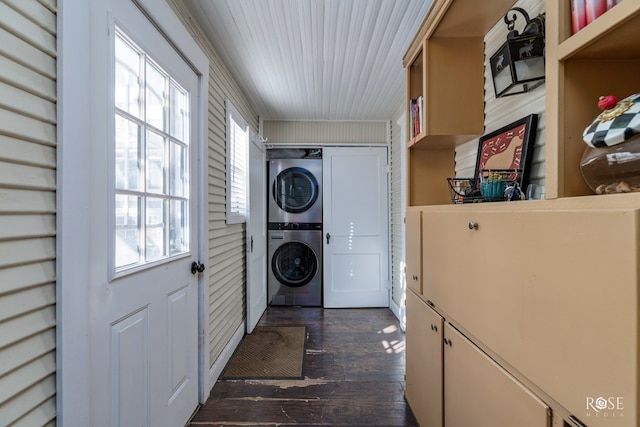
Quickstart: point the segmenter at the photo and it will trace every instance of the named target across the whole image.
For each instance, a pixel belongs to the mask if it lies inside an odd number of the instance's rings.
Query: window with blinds
[[[249,127],[247,122],[239,113],[230,101],[226,100],[226,151],[227,155],[226,162],[226,224],[233,224],[246,222],[247,213],[248,185],[248,157]]]

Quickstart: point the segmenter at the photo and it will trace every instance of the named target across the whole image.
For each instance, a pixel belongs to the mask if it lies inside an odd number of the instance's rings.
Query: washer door
[[[272,270],[275,277],[280,283],[290,287],[301,287],[309,283],[315,277],[318,267],[318,263],[317,258],[313,250],[305,244],[300,242],[288,242],[278,247],[272,258]]]
[[[286,212],[291,213],[299,213],[304,212],[313,206],[318,197],[319,192],[318,182],[311,172],[306,169],[299,167],[291,167],[280,172],[277,176],[273,184],[273,196],[275,201],[280,208]]]

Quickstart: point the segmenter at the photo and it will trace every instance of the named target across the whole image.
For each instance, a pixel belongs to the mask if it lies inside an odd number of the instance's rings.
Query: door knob
[[[195,275],[195,274],[199,272],[203,272],[205,269],[205,265],[196,261],[193,261],[191,265],[191,273]]]
[[[330,242],[330,240],[331,236],[330,233],[327,232],[326,235],[326,240],[327,246]]]

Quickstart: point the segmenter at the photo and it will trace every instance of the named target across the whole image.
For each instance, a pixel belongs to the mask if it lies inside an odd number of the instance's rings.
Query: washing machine
[[[268,223],[309,223],[322,224],[322,158],[288,158],[286,159],[270,159],[269,164],[269,184]]]
[[[296,223],[273,223],[269,225],[268,236],[268,256],[269,262],[268,281],[267,279],[270,305],[302,306],[322,306],[322,249],[323,245],[321,224],[313,223],[300,224]]]

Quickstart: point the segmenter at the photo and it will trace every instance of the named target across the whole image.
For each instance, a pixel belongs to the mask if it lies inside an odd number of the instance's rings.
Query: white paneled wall
[[[544,186],[544,181],[545,109],[545,85],[543,84],[532,91],[524,94],[504,97],[496,99],[489,64],[489,58],[505,42],[508,31],[505,22],[501,20],[485,35],[485,134],[489,133],[530,114],[538,113],[538,128],[532,158],[530,182]],[[475,139],[456,147],[456,176],[463,178],[473,177],[479,140]],[[532,18],[544,11],[544,0],[518,0],[514,6],[523,8]],[[524,23],[522,15],[518,14],[515,30],[522,30]]]
[[[406,285],[404,268],[405,262],[404,248],[405,242],[404,238],[405,228],[404,219],[407,201],[404,192],[406,177],[402,166],[406,151],[406,140],[404,104],[391,122],[391,182],[390,186],[391,190],[390,200],[391,204],[391,213],[390,217],[391,233],[391,266],[392,288],[392,299],[395,305],[402,309]]]
[[[238,329],[242,327],[245,315],[245,284],[246,280],[245,249],[245,224],[227,225],[225,221],[225,128],[226,124],[225,107],[225,99],[230,99],[253,130],[258,131],[258,118],[236,81],[191,15],[182,1],[173,1],[172,5],[209,59],[209,89],[208,154],[209,232],[209,257],[207,268],[209,283],[209,349],[211,365],[215,364]]]
[[[321,144],[387,144],[386,122],[352,122],[330,121],[264,121],[263,125],[263,135],[269,143],[278,144],[291,144],[295,145],[306,144],[316,145]]]
[[[0,425],[42,426],[55,424],[56,408],[55,350],[56,346],[55,285],[56,137],[56,1],[4,0],[0,2]]]

